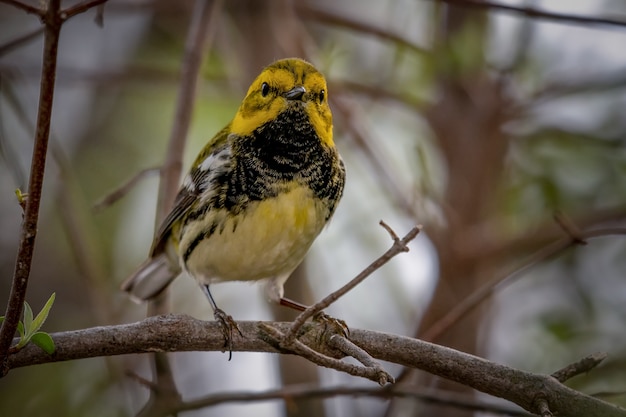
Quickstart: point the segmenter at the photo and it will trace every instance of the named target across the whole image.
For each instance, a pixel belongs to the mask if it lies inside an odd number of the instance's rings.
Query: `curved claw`
[[[236,321],[231,316],[227,314],[221,309],[217,308],[214,312],[214,317],[216,321],[220,326],[225,339],[224,348],[229,350],[229,361],[232,357],[232,347],[233,331],[236,330],[243,338],[243,334]]]

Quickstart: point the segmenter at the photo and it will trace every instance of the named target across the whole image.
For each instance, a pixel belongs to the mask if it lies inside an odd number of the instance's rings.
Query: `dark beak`
[[[302,86],[297,86],[292,89],[286,93],[285,92],[285,97],[289,100],[301,100],[303,95],[306,93],[306,89]]]

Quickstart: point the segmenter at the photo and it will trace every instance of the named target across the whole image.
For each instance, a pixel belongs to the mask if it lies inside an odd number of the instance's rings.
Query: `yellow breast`
[[[302,260],[315,238],[324,226],[328,213],[328,208],[321,202],[314,198],[312,191],[307,187],[295,184],[287,190],[275,197],[250,203],[240,214],[233,216],[225,210],[216,210],[207,214],[204,219],[189,224],[180,247],[188,246],[189,240],[206,229],[207,225],[214,224],[218,225],[214,232],[199,242],[187,260],[186,268],[194,277],[202,283],[237,280],[256,280],[274,277],[290,273]]]

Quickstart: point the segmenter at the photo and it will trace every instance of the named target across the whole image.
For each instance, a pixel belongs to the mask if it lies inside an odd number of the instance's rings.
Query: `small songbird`
[[[216,320],[232,332],[234,321],[217,306],[209,290],[209,284],[225,281],[264,281],[267,295],[271,301],[300,310],[304,309],[303,305],[283,297],[283,285],[295,268],[300,264],[311,245],[333,214],[342,195],[345,181],[345,168],[333,141],[333,127],[325,77],[305,60],[292,58],[279,60],[265,68],[252,84],[232,121],[209,141],[199,154],[183,182],[171,211],[156,234],[148,260],[121,285],[135,300],[150,300],[159,294],[184,270],[199,283],[211,303]]]

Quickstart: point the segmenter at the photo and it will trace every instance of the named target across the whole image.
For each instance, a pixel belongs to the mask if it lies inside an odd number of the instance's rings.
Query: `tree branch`
[[[181,70],[180,88],[178,93],[172,129],[170,133],[166,155],[161,174],[156,222],[158,226],[172,208],[180,183],[184,152],[196,94],[196,88],[203,54],[208,43],[210,29],[215,27],[216,23],[215,17],[221,7],[221,1],[211,2],[203,0],[196,0],[190,26],[185,45],[185,53]]]
[[[0,330],[0,376],[4,376],[8,371],[6,364],[8,352],[19,321],[26,294],[35,244],[46,160],[55,83],[58,45],[62,21],[59,16],[60,0],[50,0],[44,19],[45,24],[44,39],[43,63],[40,87],[39,107],[28,189],[28,193],[22,226],[22,231],[16,261],[11,289],[4,321]]]
[[[540,263],[552,258],[567,249],[573,246],[579,245],[581,241],[612,235],[626,235],[626,228],[620,227],[595,229],[576,233],[578,234],[574,237],[570,236],[559,239],[540,249],[529,257],[523,264],[508,274],[494,277],[471,293],[430,327],[420,334],[421,339],[429,341],[435,341],[470,312],[497,291],[512,283],[524,274],[527,270]]]
[[[40,27],[30,32],[25,34],[24,34],[0,46],[0,57],[7,54],[7,53],[16,48],[21,46],[21,45],[37,38],[44,32],[44,28]]]
[[[363,397],[387,399],[399,397],[408,398],[415,398],[427,403],[434,403],[454,408],[501,414],[511,417],[533,417],[529,413],[513,408],[476,400],[472,398],[465,398],[462,394],[432,388],[420,389],[414,386],[390,387],[383,388],[373,387],[335,386],[323,387],[307,385],[294,385],[278,389],[259,392],[218,393],[209,395],[203,398],[187,401],[183,403],[173,411],[188,411],[230,402],[249,403],[276,399],[291,400],[319,398],[329,398],[339,396]]]
[[[608,355],[605,353],[594,353],[579,360],[553,373],[552,376],[560,382],[562,383],[576,376],[590,371],[601,363]]]
[[[328,338],[325,324],[322,331],[318,337],[313,338],[311,344],[311,337],[308,344],[296,339],[288,343],[284,343],[285,337],[285,333],[267,323],[261,323],[260,327],[278,342],[279,346],[304,358],[320,366],[337,370],[351,375],[368,379],[380,384],[384,385],[393,380],[393,377],[384,370],[380,365],[372,367],[370,366],[358,366],[341,360],[326,354],[319,352],[327,352],[329,345],[328,340],[333,337],[337,337],[337,333]],[[335,356],[339,353],[343,355],[345,353],[338,349],[331,355]]]
[[[588,26],[592,25],[613,26],[623,27],[626,26],[626,20],[615,19],[600,17],[588,17],[579,15],[560,13],[549,12],[527,7],[519,7],[501,4],[483,0],[435,0],[440,2],[462,7],[485,9],[520,15],[527,17],[541,19],[549,20],[561,23],[570,24],[580,24]]]
[[[373,262],[364,270],[349,282],[338,290],[330,294],[315,304],[309,307],[296,317],[291,328],[285,335],[285,341],[293,340],[301,326],[311,317],[320,312],[359,284],[370,275],[381,267],[398,254],[409,250],[406,245],[417,236],[421,229],[421,226],[417,226],[411,229],[401,240],[386,223],[380,220],[380,224],[392,236],[393,244],[390,249]]]
[[[136,173],[115,189],[101,198],[93,204],[93,210],[99,211],[112,205],[128,194],[140,181],[149,176],[157,173],[162,169],[159,167],[151,167],[149,168],[145,168]]]
[[[85,12],[89,10],[94,7],[102,5],[109,0],[91,0],[89,1],[83,1],[62,11],[62,17],[66,20],[71,18],[77,15]]]
[[[27,4],[20,1],[12,0],[0,0],[0,3],[4,3],[13,6],[26,12],[30,14],[34,14],[40,17],[44,17],[46,15],[46,11],[36,7]]]
[[[351,340],[375,358],[419,369],[464,384],[480,391],[515,403],[531,413],[539,413],[537,398],[544,399],[552,413],[574,417],[626,417],[626,410],[573,390],[563,385],[552,376],[529,373],[448,348],[408,337],[353,328],[351,332]],[[223,337],[218,323],[198,320],[183,314],[151,317],[139,322],[121,325],[99,327],[51,334],[57,348],[55,354],[49,355],[31,343],[8,359],[8,367],[14,368],[38,364],[103,356],[152,352],[201,351],[221,351],[223,347]],[[244,337],[233,339],[233,351],[239,351],[285,353],[271,337],[261,328],[262,322],[238,322]],[[308,321],[303,329],[305,333],[300,340],[308,345],[319,339],[324,326]],[[290,328],[291,323],[271,323],[271,327],[284,333]]]
[[[344,28],[351,31],[373,36],[389,41],[406,48],[416,53],[421,54],[430,53],[427,49],[419,46],[401,35],[390,32],[386,29],[370,25],[360,20],[353,19],[341,14],[329,12],[316,7],[312,7],[303,1],[294,3],[299,14],[304,18],[316,21],[323,24],[332,25]]]
[[[197,83],[203,56],[211,34],[217,23],[216,19],[222,6],[222,1],[195,0],[185,44],[185,49],[181,71],[181,77],[175,110],[172,129],[170,133],[164,164],[161,168],[156,217],[156,230],[173,206],[180,183],[183,161],[183,156],[195,100]],[[167,357],[156,352],[153,356],[155,382],[159,389],[151,391],[150,399],[138,416],[151,416],[153,412],[161,408],[167,408],[172,403],[180,403],[180,395],[177,390],[169,362]],[[157,298],[149,302],[147,314],[150,316],[167,313],[169,309],[169,294],[167,289]]]

